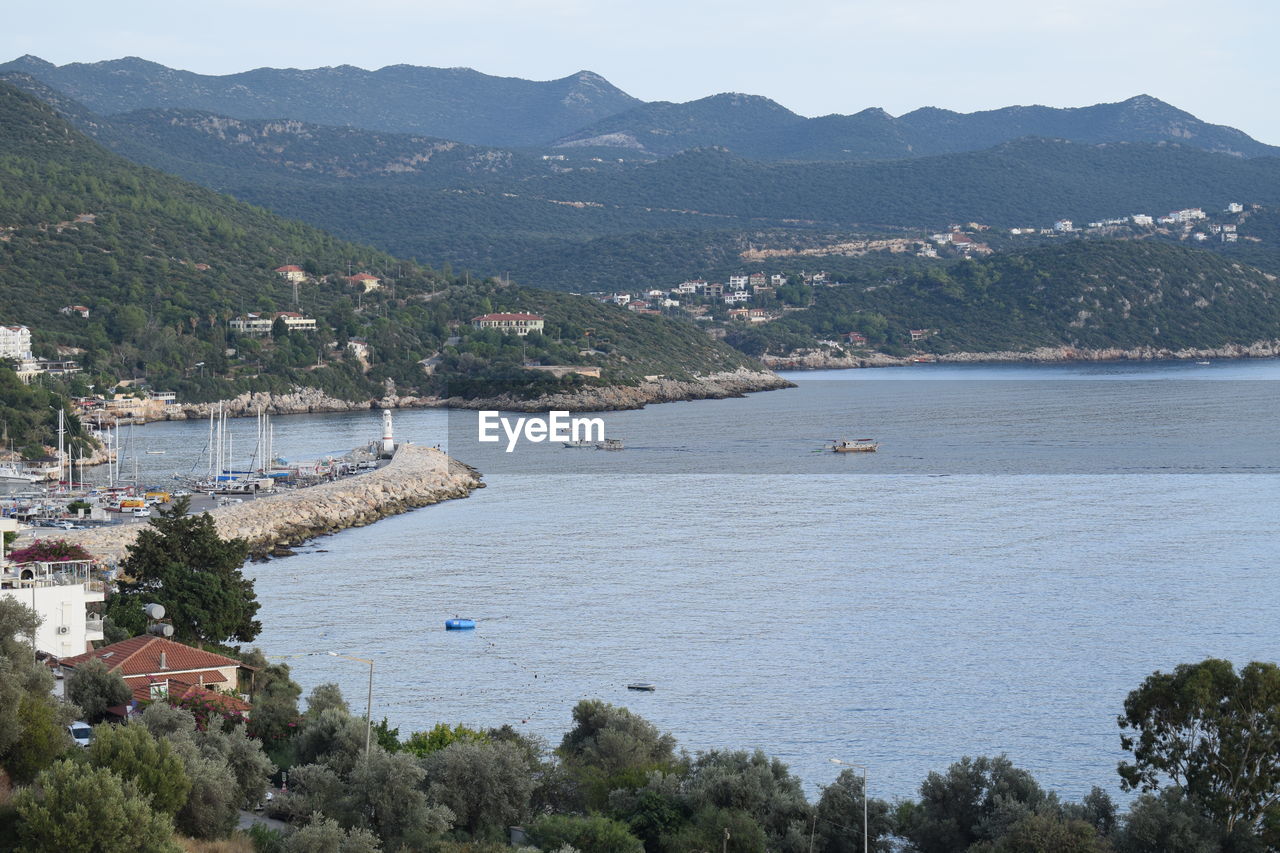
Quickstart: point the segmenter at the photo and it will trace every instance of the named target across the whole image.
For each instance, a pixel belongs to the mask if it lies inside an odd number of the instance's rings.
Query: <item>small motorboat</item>
[[[874,439],[868,438],[849,440],[845,439],[837,440],[832,440],[831,450],[836,453],[871,453],[876,452],[878,448],[878,444]]]
[[[1207,360],[1201,360],[1196,362],[1197,365],[1206,366],[1211,365],[1211,362]]]
[[[579,439],[562,442],[563,447],[568,448],[593,448],[596,446],[596,442],[584,439]]]
[[[656,690],[656,685],[649,682],[634,682],[627,685],[627,689],[636,691],[653,692]]]
[[[595,445],[597,449],[609,451],[619,451],[624,449],[624,445],[621,439],[606,439]]]
[[[468,618],[454,618],[445,620],[445,626],[446,630],[468,630],[476,628],[475,620]]]

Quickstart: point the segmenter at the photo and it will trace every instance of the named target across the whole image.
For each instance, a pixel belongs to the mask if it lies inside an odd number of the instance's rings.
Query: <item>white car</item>
[[[88,748],[93,738],[93,733],[92,728],[86,721],[75,721],[67,726],[68,731],[78,747]]]
[[[150,509],[144,507],[140,508],[135,508],[132,513],[134,517],[140,518],[151,517],[152,513]]]

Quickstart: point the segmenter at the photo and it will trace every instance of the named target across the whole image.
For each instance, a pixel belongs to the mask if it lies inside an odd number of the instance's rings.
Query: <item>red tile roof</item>
[[[92,658],[97,658],[103,661],[111,671],[118,671],[125,677],[165,673],[182,673],[233,666],[251,669],[235,659],[202,650],[153,635],[141,635],[89,652],[61,660],[62,666],[72,668]],[[160,667],[160,653],[165,652],[165,668]]]
[[[359,273],[348,278],[348,280],[353,282],[372,281],[379,281],[379,278],[370,274],[364,273]]]
[[[274,272],[302,272],[302,267],[295,265],[285,265],[276,268]]]

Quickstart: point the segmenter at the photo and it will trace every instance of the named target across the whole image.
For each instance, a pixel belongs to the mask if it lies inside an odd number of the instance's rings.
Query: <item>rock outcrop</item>
[[[401,445],[390,463],[382,469],[325,484],[250,500],[210,510],[222,537],[246,539],[254,555],[264,555],[327,533],[366,525],[385,517],[450,499],[467,497],[474,489],[483,487],[479,473],[436,449],[414,445]],[[102,561],[119,561],[144,524],[126,524],[93,530],[71,531],[58,537],[79,543]]]

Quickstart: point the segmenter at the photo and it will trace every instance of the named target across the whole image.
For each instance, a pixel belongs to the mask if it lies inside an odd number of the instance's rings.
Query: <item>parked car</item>
[[[80,747],[87,748],[90,744],[93,738],[93,731],[91,726],[85,721],[75,721],[67,726],[68,731],[75,742]]]
[[[144,507],[142,508],[135,508],[133,511],[133,516],[138,518],[151,517],[152,513],[150,509]]]

